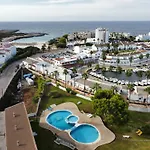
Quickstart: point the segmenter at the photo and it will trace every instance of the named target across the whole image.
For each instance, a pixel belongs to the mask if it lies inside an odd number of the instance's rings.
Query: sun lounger
[[[56,104],[53,104],[49,106],[52,108],[56,107]]]
[[[130,136],[128,135],[123,135],[123,138],[130,138]]]
[[[86,116],[90,118],[94,116],[92,114],[88,114],[88,115]]]
[[[78,101],[77,104],[78,105],[82,103],[81,101]]]

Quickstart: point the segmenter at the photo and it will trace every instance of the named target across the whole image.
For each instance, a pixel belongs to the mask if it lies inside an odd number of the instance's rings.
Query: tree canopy
[[[105,122],[111,124],[122,124],[127,122],[128,120],[127,102],[125,102],[122,96],[117,94],[114,94],[112,90],[102,90],[100,89],[95,93],[93,103],[93,107],[95,111],[96,115],[98,115],[102,117],[104,121]]]

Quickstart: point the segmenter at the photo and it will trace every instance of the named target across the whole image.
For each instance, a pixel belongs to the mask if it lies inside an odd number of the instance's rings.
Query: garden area
[[[150,136],[145,134],[140,135],[139,137],[136,133],[136,131],[144,125],[146,124],[150,124],[150,117],[149,113],[143,113],[128,111],[128,122],[127,122],[123,124],[118,124],[106,123],[106,126],[115,133],[116,137],[116,140],[110,144],[104,145],[100,147],[99,147],[95,150],[111,150],[113,149],[118,150],[122,149],[123,150],[149,150],[150,144]],[[77,102],[81,101],[81,104],[77,105],[79,109],[79,110],[83,110],[85,112],[94,113],[96,109],[93,109],[93,103],[84,99],[76,97],[76,96],[61,90],[57,87],[53,87],[52,85],[47,85],[44,89],[44,91],[42,99],[40,106],[40,112],[41,112],[46,109],[52,104],[58,104],[56,105],[66,102],[72,102],[76,104],[77,104]],[[35,132],[38,134],[35,138],[37,145],[38,149],[41,150],[49,150],[49,149],[53,150],[57,149],[57,150],[61,149],[62,150],[68,150],[68,148],[63,146],[58,145],[53,142],[55,138],[51,131],[39,127],[38,118],[31,122],[31,125],[33,129],[33,132]],[[123,135],[128,135],[131,137],[128,139],[123,138]],[[112,101],[114,99],[112,95],[111,97]],[[103,96],[103,92],[102,90],[102,94]]]

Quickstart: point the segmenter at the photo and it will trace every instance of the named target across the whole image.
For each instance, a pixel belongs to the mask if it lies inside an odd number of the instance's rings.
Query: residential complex
[[[6,62],[10,59],[14,57],[16,54],[16,47],[9,43],[0,43],[0,67]]]

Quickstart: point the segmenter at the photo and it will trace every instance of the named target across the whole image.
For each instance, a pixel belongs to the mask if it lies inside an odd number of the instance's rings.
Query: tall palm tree
[[[82,78],[84,79],[84,96],[85,94],[85,81],[87,80],[88,76],[88,74],[86,72],[82,74]]]
[[[96,93],[98,90],[98,89],[102,89],[101,88],[100,84],[96,83],[95,83],[93,87],[93,89]]]
[[[103,51],[102,53],[103,65],[106,63],[104,63],[106,59],[106,53]]]
[[[133,56],[131,56],[130,58],[129,56],[130,65],[130,67],[133,60]]]
[[[150,94],[150,87],[148,87],[143,90],[147,92],[147,100],[148,102],[148,98]]]
[[[149,53],[148,53],[147,54],[146,53],[147,63],[150,55]]]
[[[145,75],[147,79],[147,82],[149,78],[150,80],[150,70],[149,70],[145,72]]]
[[[118,57],[117,60],[117,67],[120,62],[120,59]]]
[[[128,83],[127,88],[129,91],[129,102],[130,100],[131,93],[134,89],[134,85],[133,84],[129,84]]]
[[[74,67],[72,70],[73,75],[74,77],[73,76],[74,80],[74,88],[75,86],[75,76],[77,72],[76,68]]]
[[[115,86],[111,86],[111,90],[112,90],[115,95],[118,89],[117,86],[113,85]]]
[[[141,60],[143,59],[143,54],[140,54],[139,56],[140,62],[141,64]]]
[[[58,75],[59,77],[59,73],[56,69],[53,73],[54,79],[55,79],[55,83],[57,83]]]
[[[69,73],[67,69],[64,69],[63,73],[65,76],[65,89],[66,87],[66,77],[68,73]]]
[[[100,68],[99,64],[96,64],[95,69],[96,71],[100,69]]]
[[[141,79],[143,75],[143,71],[139,70],[141,71],[137,71],[136,74],[139,78],[140,79]]]

